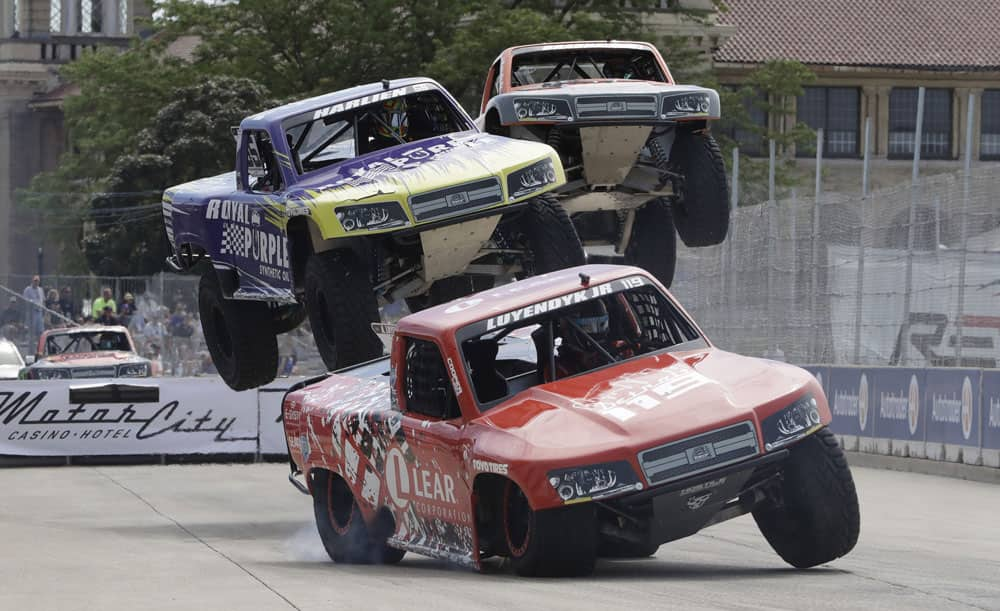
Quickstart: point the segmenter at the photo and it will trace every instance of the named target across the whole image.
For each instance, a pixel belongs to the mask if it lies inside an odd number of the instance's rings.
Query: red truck
[[[791,565],[804,568],[832,561],[852,550],[859,532],[859,507],[851,472],[833,434],[827,428],[832,416],[820,384],[807,372],[791,365],[737,355],[715,348],[686,312],[651,274],[633,266],[589,265],[546,274],[437,306],[401,319],[393,333],[390,356],[305,382],[288,391],[282,406],[293,484],[312,498],[319,534],[334,562],[398,562],[408,550],[478,568],[490,556],[506,557],[520,575],[581,575],[591,573],[599,556],[628,557],[652,555],[662,543],[684,537],[721,521],[750,512],[774,550]]]

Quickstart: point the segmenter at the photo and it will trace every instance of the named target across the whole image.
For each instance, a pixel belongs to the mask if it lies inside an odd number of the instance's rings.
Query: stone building
[[[32,177],[39,172],[53,169],[68,143],[62,120],[61,101],[66,90],[58,77],[58,67],[100,46],[125,48],[134,34],[136,20],[151,15],[143,0],[0,0],[0,279],[12,273],[25,274],[38,272],[40,248],[44,247],[41,237],[31,233],[32,215],[18,212],[14,204],[15,190],[28,185]],[[44,267],[49,268],[56,262],[49,256]]]
[[[715,68],[722,83],[739,84],[756,67],[771,59],[789,59],[805,63],[818,78],[793,105],[795,115],[786,119],[755,112],[755,120],[777,126],[800,122],[825,131],[826,189],[851,194],[859,192],[866,117],[872,118],[872,188],[884,187],[909,180],[914,144],[918,87],[926,87],[921,148],[922,174],[961,169],[964,161],[969,93],[974,93],[972,120],[972,163],[1000,161],[1000,14],[995,3],[978,0],[836,0],[726,0],[727,10],[719,15],[718,24],[736,29],[714,52]],[[799,158],[801,171],[813,173],[815,149],[809,146],[782,152]],[[753,150],[758,143],[746,142],[743,148]]]

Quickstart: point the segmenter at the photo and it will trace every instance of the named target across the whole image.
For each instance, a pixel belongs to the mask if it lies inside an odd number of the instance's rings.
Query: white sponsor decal
[[[613,283],[609,282],[538,303],[533,304],[505,313],[487,319],[487,331],[508,325],[530,317],[543,314],[549,311],[556,310],[610,294],[614,291]]]
[[[351,443],[344,443],[344,464],[346,473],[345,474],[352,486],[357,482],[359,459],[359,455]]]
[[[680,491],[679,495],[683,497],[705,490],[715,488],[725,483],[727,479],[725,476],[717,479],[711,480],[685,488]]]
[[[713,495],[712,491],[705,494],[697,496],[693,496],[687,500],[686,504],[691,511],[697,510],[704,506],[704,505]]]
[[[429,83],[422,83],[397,89],[385,91],[375,94],[366,96],[345,102],[339,103],[316,110],[313,115],[313,120],[320,119],[329,115],[338,113],[375,103],[424,91],[433,90],[434,86]]]
[[[453,477],[435,470],[422,469],[418,467],[408,467],[400,450],[392,447],[387,454],[386,469],[386,483],[388,487],[389,496],[398,507],[403,508],[409,503],[411,494],[419,499],[425,499],[453,504],[457,503],[455,495],[455,483]]]
[[[462,387],[460,381],[453,359],[451,357],[447,357],[447,363],[448,367],[455,393],[456,397],[462,395]]]
[[[507,475],[509,467],[507,463],[498,463],[484,460],[474,459],[473,462],[473,467],[476,471],[501,475]]]

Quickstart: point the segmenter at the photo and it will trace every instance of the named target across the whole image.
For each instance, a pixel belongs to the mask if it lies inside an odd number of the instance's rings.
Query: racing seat
[[[496,370],[496,358],[499,347],[496,340],[471,340],[464,343],[464,352],[470,368],[470,376],[478,398],[481,403],[486,403],[505,397],[509,391],[507,379]]]

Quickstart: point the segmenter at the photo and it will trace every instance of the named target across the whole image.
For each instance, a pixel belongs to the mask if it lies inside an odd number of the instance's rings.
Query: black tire
[[[411,312],[415,312],[468,295],[475,291],[473,276],[461,275],[441,279],[433,282],[430,289],[426,294],[405,298],[406,303]]]
[[[379,310],[367,266],[350,251],[328,251],[314,254],[307,261],[305,276],[305,299],[311,328],[317,348],[326,366],[331,370],[338,369],[377,358],[382,355],[384,347],[381,341],[371,328],[371,323],[380,321]]]
[[[631,234],[625,254],[625,261],[630,264],[639,266],[650,272],[666,287],[670,287],[675,274],[677,249],[676,238],[670,205],[668,201],[662,198],[656,198],[647,203],[636,212]]]
[[[678,234],[688,247],[701,247],[723,243],[728,231],[730,210],[729,191],[723,159],[717,142],[706,132],[678,129],[668,159],[659,139],[651,139],[649,145],[657,164],[662,168],[665,162],[670,173],[680,177],[673,178],[673,187],[677,196],[673,202],[673,220]]]
[[[290,304],[272,308],[271,313],[273,332],[277,335],[283,334],[291,331],[298,327],[305,319],[307,315],[305,307],[300,304]]]
[[[655,555],[660,546],[650,542],[636,542],[606,539],[600,542],[598,549],[598,556],[605,558],[628,559],[633,558],[645,558]]]
[[[823,428],[792,447],[784,468],[780,504],[771,502],[754,510],[753,516],[765,538],[782,559],[796,568],[807,568],[829,562],[848,553],[856,544],[860,528],[860,513],[854,482],[844,454],[832,432]]]
[[[537,275],[584,264],[586,259],[585,251],[569,216],[558,202],[550,195],[543,195],[533,199],[517,220],[517,233],[522,246],[530,252],[530,261],[525,261],[525,276]]]
[[[278,366],[278,349],[276,336],[272,328],[270,306],[264,302],[228,300],[224,297],[215,271],[210,269],[202,275],[199,286],[199,310],[202,328],[207,346],[216,369],[227,385],[237,391],[249,389],[267,384],[275,378]]]
[[[512,482],[507,482],[502,497],[502,510],[503,532],[508,553],[515,572],[523,576],[536,576],[559,577],[588,575],[593,572],[597,556],[597,524],[593,504],[585,503],[535,512],[519,487]]]
[[[332,560],[338,563],[361,564],[394,564],[401,560],[406,552],[385,546],[385,537],[373,537],[364,519],[353,493],[345,480],[339,476],[325,471],[313,471],[312,494],[316,524],[325,549]]]

